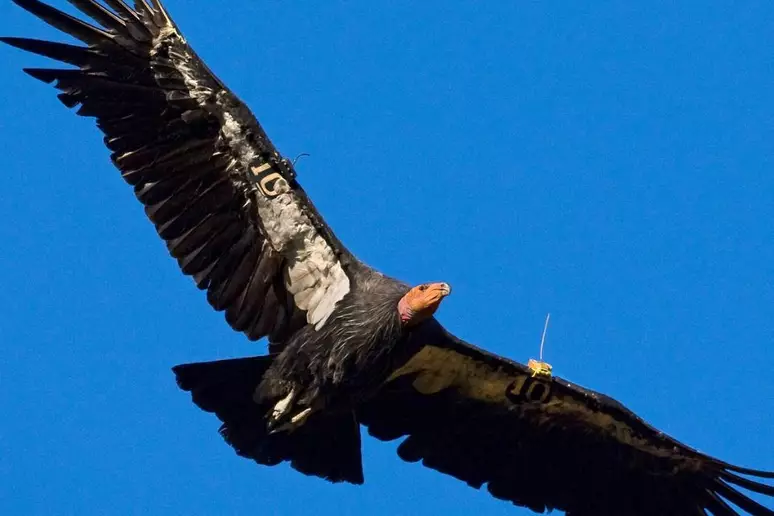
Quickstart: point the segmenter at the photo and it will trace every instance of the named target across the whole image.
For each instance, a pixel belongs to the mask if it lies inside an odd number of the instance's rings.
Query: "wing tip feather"
[[[774,516],[774,511],[762,505],[749,496],[738,490],[737,487],[741,487],[764,495],[771,496],[774,491],[768,486],[744,479],[739,478],[727,477],[723,473],[713,480],[709,489],[710,493],[721,497],[742,509],[752,516]]]
[[[70,15],[46,3],[36,0],[12,0],[15,4],[51,26],[87,44],[93,44],[107,40],[114,40],[114,34]]]
[[[50,84],[54,83],[57,79],[55,75],[56,70],[43,68],[23,68],[23,71],[32,77],[45,83]]]

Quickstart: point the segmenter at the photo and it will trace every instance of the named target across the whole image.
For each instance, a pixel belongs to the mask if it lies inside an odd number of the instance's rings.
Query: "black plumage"
[[[0,38],[6,44],[62,62],[71,68],[25,70],[33,77],[56,86],[62,104],[96,120],[113,160],[184,273],[192,277],[213,308],[224,312],[227,323],[253,340],[269,338],[269,356],[175,366],[178,386],[191,393],[194,403],[222,420],[221,433],[238,454],[268,466],[287,461],[297,470],[333,481],[363,482],[359,425],[379,440],[403,439],[398,456],[455,477],[494,496],[539,511],[557,508],[572,516],[734,515],[737,508],[756,516],[774,514],[738,489],[774,498],[774,488],[761,480],[774,478],[774,473],[741,468],[697,452],[656,430],[614,400],[469,345],[446,332],[432,315],[449,289],[444,283],[409,287],[360,263],[336,238],[298,184],[292,164],[280,156],[248,108],[216,78],[191,49],[158,0],[137,0],[132,8],[120,0],[68,0],[93,22],[87,23],[36,0],[12,1],[86,46],[19,38]]]

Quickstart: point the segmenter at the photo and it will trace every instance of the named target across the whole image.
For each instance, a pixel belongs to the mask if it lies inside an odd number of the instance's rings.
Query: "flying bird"
[[[158,0],[136,0],[131,7],[121,0],[68,0],[91,21],[85,22],[37,0],[13,0],[17,5],[82,43],[77,45],[15,37],[1,38],[9,45],[65,63],[70,67],[25,69],[30,76],[57,87],[60,101],[80,115],[95,118],[114,162],[185,275],[190,275],[215,310],[223,311],[228,324],[251,340],[268,338],[268,355],[183,365],[173,368],[178,383],[201,409],[215,414],[221,421],[220,433],[239,455],[269,466],[287,462],[300,472],[338,482],[362,483],[361,424],[377,440],[403,439],[397,450],[401,458],[453,476],[498,498],[541,512],[557,508],[571,516],[734,515],[739,510],[755,516],[774,515],[773,511],[754,499],[774,498],[773,473],[739,467],[696,451],[658,431],[615,400],[552,375],[550,367],[538,362],[525,366],[475,347],[448,333],[434,315],[451,288],[443,281],[412,286],[384,275],[358,260],[336,237],[299,185],[293,164],[277,151],[252,113],[201,61]]]

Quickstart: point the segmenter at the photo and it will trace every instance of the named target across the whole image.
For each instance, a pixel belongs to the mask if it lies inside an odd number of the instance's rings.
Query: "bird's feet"
[[[289,412],[291,404],[295,400],[297,393],[296,388],[292,388],[290,392],[287,396],[276,403],[273,409],[272,414],[270,418],[270,424],[275,424],[279,422]]]
[[[308,418],[312,413],[312,408],[308,407],[292,417],[290,420],[276,427],[271,429],[269,433],[272,434],[285,431],[291,432],[302,426]]]

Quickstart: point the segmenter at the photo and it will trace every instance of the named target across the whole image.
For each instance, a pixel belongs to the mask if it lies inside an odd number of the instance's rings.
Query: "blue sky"
[[[251,107],[284,155],[311,154],[297,165],[301,181],[338,236],[365,262],[406,281],[444,280],[455,287],[438,316],[456,335],[522,362],[537,354],[543,319],[551,311],[546,354],[556,374],[615,397],[666,432],[695,447],[741,465],[774,469],[774,351],[774,230],[774,5],[770,2],[638,2],[488,2],[333,1],[320,5],[273,1],[196,4],[170,0],[165,3],[199,55]],[[45,60],[0,47],[4,91],[0,100],[0,135],[4,144],[0,202],[0,268],[4,271],[0,310],[3,356],[0,365],[0,512],[4,514],[373,514],[528,514],[441,475],[398,460],[394,445],[364,440],[366,486],[334,486],[283,467],[263,468],[236,456],[219,438],[215,418],[198,410],[176,386],[169,368],[178,363],[263,353],[266,347],[234,334],[173,262],[109,159],[92,120],[78,118],[58,104],[53,90],[19,72],[22,66],[40,66]],[[0,3],[0,34],[56,38],[56,33],[6,0]]]

